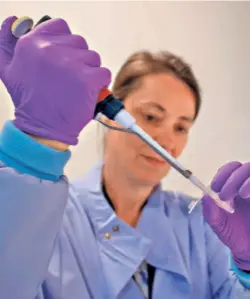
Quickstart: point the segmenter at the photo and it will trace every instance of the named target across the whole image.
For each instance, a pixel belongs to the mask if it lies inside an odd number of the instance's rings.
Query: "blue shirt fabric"
[[[24,299],[103,299],[143,299],[141,292],[132,277],[143,260],[156,268],[153,289],[153,299],[179,299],[183,298],[202,299],[214,298],[219,299],[237,299],[250,298],[250,276],[235,267],[230,271],[230,252],[219,240],[202,217],[201,205],[190,214],[188,212],[188,204],[191,198],[185,194],[162,190],[159,185],[152,194],[144,208],[136,229],[129,226],[117,217],[105,198],[102,189],[101,179],[102,163],[93,168],[84,178],[72,183],[63,175],[62,170],[69,157],[69,153],[62,153],[43,147],[8,123],[3,130],[4,136],[4,147],[0,136],[0,158],[2,162],[0,169],[0,185],[1,189],[0,210],[0,298],[11,299],[15,298]],[[29,152],[38,158],[27,164]],[[18,156],[14,155],[13,142],[19,150]],[[55,164],[50,161],[57,158],[57,153],[59,158]]]

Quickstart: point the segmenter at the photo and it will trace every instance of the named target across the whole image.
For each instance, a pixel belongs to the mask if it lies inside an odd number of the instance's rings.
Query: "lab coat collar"
[[[84,185],[86,186],[88,193],[84,200],[84,208],[89,216],[99,244],[101,258],[103,263],[103,267],[107,280],[110,285],[112,294],[116,298],[122,289],[128,282],[144,259],[150,264],[157,268],[183,276],[188,282],[188,276],[186,267],[177,242],[171,222],[168,216],[166,205],[165,193],[161,189],[159,185],[152,194],[143,210],[142,214],[136,229],[131,227],[117,217],[115,213],[103,195],[102,186],[102,163],[99,163],[89,174],[86,179]]]
[[[149,199],[137,226],[137,230],[143,234],[147,238],[151,240],[151,244],[149,253],[147,256],[147,262],[157,268],[183,276],[188,281],[188,275],[187,266],[185,263],[184,258],[180,250],[179,244],[175,234],[174,222],[168,217],[167,196],[171,196],[171,193],[164,192],[159,186]]]

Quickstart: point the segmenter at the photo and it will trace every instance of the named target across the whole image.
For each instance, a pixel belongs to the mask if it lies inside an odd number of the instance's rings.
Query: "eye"
[[[155,115],[155,114],[150,113],[146,113],[145,115],[144,113],[144,117],[147,122],[158,122],[162,119],[160,117]]]
[[[147,121],[152,121],[156,119],[157,118],[153,115],[151,114],[146,114],[145,117]]]
[[[176,127],[176,131],[179,133],[183,134],[187,134],[188,132],[188,130],[185,126],[181,125],[177,125]]]

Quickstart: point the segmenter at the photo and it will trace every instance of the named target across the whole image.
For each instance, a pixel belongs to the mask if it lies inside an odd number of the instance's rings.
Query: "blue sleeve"
[[[239,279],[243,286],[244,285],[249,291],[250,293],[250,273],[247,273],[239,269],[234,263],[232,258],[230,257],[231,270],[234,271],[234,272]]]
[[[0,137],[0,188],[1,192],[0,201],[0,298],[9,299],[17,298],[20,299],[34,299],[45,276],[61,224],[64,211],[68,196],[68,183],[63,174],[64,167],[70,157],[70,153],[66,152],[62,153],[42,145],[38,143],[15,127],[11,122],[7,122],[2,131]]]
[[[211,298],[218,299],[250,299],[250,289],[248,289],[249,284],[247,284],[246,281],[246,276],[244,272],[241,273],[232,266],[229,249],[219,240],[217,236],[212,230],[208,224],[205,224],[206,234],[206,241],[207,255],[208,267],[210,286],[212,294]],[[249,283],[250,279],[248,277],[247,281]]]

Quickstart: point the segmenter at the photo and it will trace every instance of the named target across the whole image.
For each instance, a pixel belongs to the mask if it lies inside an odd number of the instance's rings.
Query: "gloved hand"
[[[203,212],[205,220],[208,222],[221,241],[231,250],[233,261],[238,268],[242,270],[250,270],[250,163],[241,164],[240,162],[231,162],[222,167],[218,172],[212,182],[211,187],[215,192],[217,192],[222,200],[229,201],[235,210],[234,214],[231,214],[218,207],[215,203],[209,196],[205,196],[202,200],[203,206]]]
[[[17,40],[11,33],[11,26],[16,17],[10,17],[3,22],[0,33],[0,78],[4,83],[13,101],[15,108],[15,117],[14,124],[21,130],[30,134],[45,138],[59,141],[68,144],[75,145],[80,132],[89,122],[93,117],[98,95],[101,89],[109,85],[111,78],[111,72],[106,68],[100,67],[101,63],[99,54],[89,49],[85,39],[77,35],[72,35],[66,22],[61,19],[53,19],[41,24],[24,36]]]

